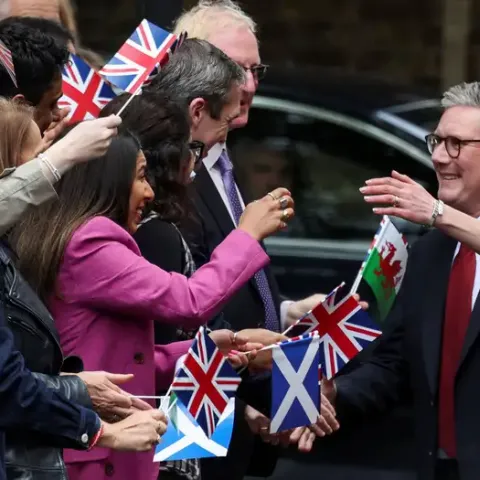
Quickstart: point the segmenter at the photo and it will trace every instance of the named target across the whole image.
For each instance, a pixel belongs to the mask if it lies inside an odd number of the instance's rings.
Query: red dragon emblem
[[[386,299],[389,299],[393,293],[396,286],[400,279],[398,276],[402,269],[400,260],[393,261],[397,249],[392,242],[387,242],[382,248],[380,252],[380,263],[379,268],[374,270],[375,275],[384,277],[381,284],[384,289]]]

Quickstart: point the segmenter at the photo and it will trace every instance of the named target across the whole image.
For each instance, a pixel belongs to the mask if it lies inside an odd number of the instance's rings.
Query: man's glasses
[[[205,145],[203,142],[199,141],[193,141],[189,143],[189,149],[194,158],[194,162],[195,168],[202,160],[204,155]]]
[[[434,150],[444,141],[446,151],[450,157],[455,159],[459,157],[461,149],[461,147],[470,143],[480,143],[480,140],[473,139],[468,139],[462,140],[452,136],[442,137],[434,133],[431,133],[425,137],[425,139],[429,153],[433,154]]]
[[[260,64],[249,67],[246,67],[242,66],[242,67],[245,71],[246,72],[250,71],[255,79],[257,80],[261,80],[265,78],[268,69],[268,65]]]

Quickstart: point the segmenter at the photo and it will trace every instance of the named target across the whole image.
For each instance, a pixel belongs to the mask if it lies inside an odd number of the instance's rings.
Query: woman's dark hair
[[[187,188],[180,180],[179,176],[182,169],[190,159],[189,141],[190,135],[190,124],[188,112],[183,108],[166,97],[158,94],[144,92],[143,94],[136,96],[121,114],[123,120],[122,125],[134,133],[140,142],[147,161],[148,177],[155,194],[155,200],[151,206],[156,213],[164,220],[179,223],[187,214],[188,210]],[[102,117],[117,113],[129,98],[130,94],[124,94],[117,97],[104,107],[100,115]]]
[[[40,296],[44,299],[55,290],[55,282],[66,247],[73,234],[83,223],[96,216],[106,216],[123,227],[127,227],[130,194],[136,171],[136,164],[140,146],[135,137],[123,129],[113,140],[107,152],[104,156],[86,163],[78,164],[65,174],[56,187],[58,198],[31,209],[13,231],[11,241],[19,258],[19,268]]]

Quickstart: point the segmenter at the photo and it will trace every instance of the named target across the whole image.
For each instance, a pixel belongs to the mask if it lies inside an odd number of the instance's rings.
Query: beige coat
[[[0,236],[4,235],[21,217],[26,210],[31,205],[38,205],[56,196],[56,193],[49,179],[44,175],[39,160],[33,160],[17,168],[6,169],[0,176]]]
[[[60,21],[60,13],[59,0],[0,0],[0,17],[4,17],[12,15],[19,16],[30,16],[50,18]]]

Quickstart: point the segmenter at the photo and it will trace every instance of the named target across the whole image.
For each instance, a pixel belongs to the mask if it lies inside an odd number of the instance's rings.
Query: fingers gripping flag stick
[[[241,381],[240,377],[202,327],[197,334],[191,347],[185,358],[183,365],[177,372],[172,384],[171,390],[186,407],[189,412],[208,436],[211,437],[219,420],[227,406],[230,398],[234,396]]]
[[[314,424],[319,415],[318,407],[320,400],[319,371],[319,335],[314,335],[294,341],[287,341],[275,346],[272,350],[273,365],[272,370],[272,399],[270,433],[275,433],[289,429]]]

